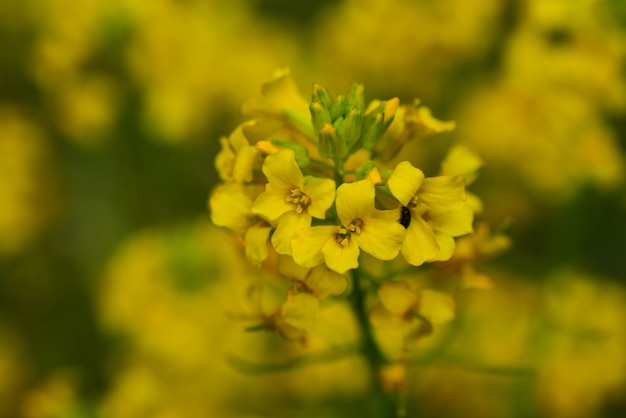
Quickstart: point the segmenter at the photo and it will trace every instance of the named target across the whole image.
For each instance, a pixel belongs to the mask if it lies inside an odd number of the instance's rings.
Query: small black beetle
[[[401,216],[399,221],[402,226],[406,229],[410,225],[411,219],[411,214],[409,208],[405,206],[401,206]]]

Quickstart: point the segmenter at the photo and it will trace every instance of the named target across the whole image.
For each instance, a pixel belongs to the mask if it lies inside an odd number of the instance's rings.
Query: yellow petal
[[[282,149],[281,151],[267,156],[263,165],[263,171],[269,182],[277,186],[291,188],[295,187],[302,188],[304,181],[303,175],[295,160],[294,150],[289,149]]]
[[[386,309],[382,303],[377,303],[370,309],[369,314],[369,318],[372,325],[377,328],[382,328],[386,329],[398,327],[404,325],[403,319],[398,316],[393,314]]]
[[[374,185],[378,185],[382,184],[382,177],[377,167],[375,167],[368,173],[367,177]]]
[[[349,244],[345,247],[336,242],[333,235],[332,240],[328,240],[322,248],[322,252],[324,256],[324,260],[329,268],[341,274],[343,274],[350,270],[358,267],[358,259],[360,252],[358,244],[356,243],[354,239],[350,239]]]
[[[304,282],[306,278],[309,274],[311,270],[308,268],[302,267],[296,264],[292,257],[286,256],[279,256],[278,261],[278,270],[281,275],[288,278],[293,279]]]
[[[313,269],[306,278],[305,283],[310,290],[315,295],[321,300],[333,295],[339,295],[345,292],[348,286],[348,281],[346,276],[331,270],[326,265],[320,265]]]
[[[444,233],[438,231],[434,231],[435,236],[439,249],[438,254],[432,258],[426,261],[444,261],[449,260],[453,256],[455,249],[456,244],[454,240],[451,236]]]
[[[457,144],[450,149],[441,165],[441,174],[450,176],[461,175],[465,177],[466,185],[470,184],[474,181],[478,174],[478,171],[484,164],[483,160],[476,153],[466,146],[461,144]]]
[[[427,289],[423,289],[420,293],[419,309],[418,310],[419,314],[426,318],[431,322],[435,324],[443,324],[455,318],[455,306],[453,298],[448,294]]]
[[[390,260],[396,257],[399,252],[406,234],[405,228],[397,222],[384,219],[367,218],[363,223],[360,235],[353,234],[352,238],[357,241],[360,248],[371,255],[382,260]]]
[[[479,214],[483,212],[483,204],[480,198],[474,194],[470,192],[466,191],[465,202],[465,206],[469,207],[475,214]]]
[[[335,240],[335,226],[326,225],[302,229],[297,231],[292,242],[292,255],[295,262],[302,267],[314,267],[323,263],[324,259],[322,248],[328,240]]]
[[[319,219],[324,219],[327,211],[335,200],[335,182],[330,179],[322,179],[311,177],[307,177],[302,191],[311,198],[311,203],[307,210],[310,215]]]
[[[277,153],[281,148],[278,147],[269,141],[265,140],[261,140],[263,141],[259,141],[255,144],[255,148],[259,151],[263,153],[268,155]]]
[[[442,121],[434,117],[430,109],[424,106],[420,106],[411,116],[411,121],[416,125],[414,129],[417,137],[422,137],[434,134],[450,132],[455,129],[456,125],[455,121]]]
[[[288,109],[306,118],[310,118],[310,115],[307,101],[303,97],[290,75],[289,68],[277,70],[274,74],[274,79],[262,86],[262,92],[265,97],[270,100],[273,104],[281,109]]]
[[[254,225],[247,230],[244,237],[245,238],[246,248],[245,250],[247,258],[254,264],[258,266],[268,257],[267,242],[271,228],[270,226],[264,226]]]
[[[258,152],[253,146],[246,146],[238,152],[233,169],[233,180],[242,183],[247,183],[252,181],[254,174],[254,167]]]
[[[249,142],[245,136],[243,132],[243,127],[249,124],[249,122],[240,125],[229,135],[228,142],[237,155],[245,148],[250,146]]]
[[[453,237],[461,236],[473,232],[473,225],[474,212],[468,207],[463,207],[462,209],[450,211],[431,211],[428,215],[428,221],[434,231],[442,232]]]
[[[279,218],[277,227],[271,239],[272,245],[279,254],[292,255],[291,244],[297,230],[310,227],[311,221],[311,216],[305,212],[298,214],[295,212],[287,212]]]
[[[435,257],[439,254],[439,247],[434,233],[428,224],[420,216],[412,216],[411,223],[407,229],[407,233],[403,243],[401,251],[406,261],[414,266],[418,266]]]
[[[337,196],[336,203],[337,213],[343,225],[347,226],[353,221],[357,219],[364,219],[370,217],[374,210],[374,202],[375,192],[373,183],[369,179],[365,179],[352,183],[343,183],[337,190]]]
[[[465,194],[465,185],[463,176],[439,176],[437,177],[425,178],[418,193],[418,197],[432,209],[441,210],[450,210],[459,209],[464,206]]]
[[[461,274],[462,278],[462,282],[461,286],[465,289],[489,289],[493,288],[493,283],[491,279],[488,275],[475,271],[472,265],[468,265],[463,268]]]
[[[403,161],[397,165],[388,180],[388,186],[391,192],[402,205],[406,206],[417,193],[421,187],[424,180],[424,175],[422,171],[416,168],[406,161]]]
[[[286,201],[285,198],[289,193],[289,189],[269,183],[266,186],[266,191],[260,194],[255,201],[251,209],[252,213],[261,215],[265,218],[271,221],[275,221],[284,214],[294,210],[294,205]]]
[[[387,311],[395,315],[402,316],[415,306],[418,300],[418,296],[409,287],[405,281],[386,281],[378,290],[378,295],[381,302]]]
[[[303,292],[296,294],[290,294],[281,309],[281,315],[286,323],[299,329],[309,331],[313,328],[319,307],[319,299],[310,293]]]
[[[224,137],[220,138],[221,149],[218,153],[215,159],[215,166],[221,180],[224,181],[232,181],[232,173],[236,158],[236,155],[231,148],[228,139]]]
[[[249,223],[248,219],[252,202],[250,198],[244,193],[243,188],[240,184],[231,183],[217,187],[209,198],[209,206],[211,213],[211,219],[214,224],[218,226],[226,227],[235,231],[242,232],[248,227]]]

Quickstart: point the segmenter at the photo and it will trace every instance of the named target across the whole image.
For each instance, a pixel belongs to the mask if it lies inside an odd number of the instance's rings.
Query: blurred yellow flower
[[[412,140],[427,137],[434,134],[450,132],[456,128],[456,122],[445,122],[434,118],[430,109],[424,106],[419,106],[419,102],[417,99],[413,105],[404,105],[400,106],[395,113],[393,121],[374,149],[374,155],[383,161],[388,161],[395,157],[405,144]]]
[[[243,236],[247,258],[257,266],[268,257],[267,243],[272,226],[268,221],[256,215],[252,211],[253,200],[249,194],[257,194],[250,188],[237,183],[227,183],[216,188],[209,198],[208,205],[211,212],[211,220],[215,225],[225,227],[237,232]]]
[[[232,181],[240,183],[247,183],[253,181],[255,163],[259,155],[259,151],[254,147],[250,145],[243,132],[245,124],[239,126],[230,134],[228,138],[223,137],[220,139],[221,149],[215,159],[215,166],[222,181]]]
[[[18,253],[34,242],[41,233],[56,219],[60,212],[62,197],[56,171],[56,158],[48,141],[39,126],[15,109],[0,106],[0,179],[0,250],[0,254],[13,254]]]

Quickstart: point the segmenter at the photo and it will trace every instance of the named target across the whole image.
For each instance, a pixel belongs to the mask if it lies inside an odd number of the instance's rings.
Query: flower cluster
[[[398,99],[365,101],[364,86],[355,83],[348,95],[332,95],[324,88],[314,83],[310,103],[303,99],[287,71],[282,71],[263,87],[263,98],[244,104],[243,112],[249,119],[221,141],[221,150],[216,159],[216,166],[222,181],[210,195],[209,204],[213,223],[239,233],[248,260],[264,270],[291,281],[281,307],[266,313],[260,304],[255,305],[250,319],[262,322],[257,328],[272,330],[289,339],[301,339],[314,328],[316,314],[323,299],[347,293],[360,295],[353,309],[363,311],[370,331],[385,322],[409,317],[426,324],[425,329],[432,329],[432,324],[446,322],[454,317],[453,302],[450,294],[406,284],[403,277],[386,272],[378,277],[367,269],[372,263],[400,265],[416,270],[427,263],[448,261],[455,255],[456,238],[473,233],[474,215],[482,209],[481,201],[464,189],[475,178],[482,161],[466,147],[455,147],[446,158],[439,173],[430,177],[410,162],[401,159],[403,146],[411,140],[452,130],[455,123],[439,121],[417,101],[410,105],[401,105]],[[363,302],[371,295],[377,297],[378,303]],[[426,312],[440,312],[433,316]]]

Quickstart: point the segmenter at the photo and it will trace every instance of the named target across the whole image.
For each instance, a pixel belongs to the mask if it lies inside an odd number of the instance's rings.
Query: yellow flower
[[[240,183],[252,182],[253,176],[253,170],[259,151],[254,147],[250,145],[243,132],[243,128],[251,123],[246,123],[237,127],[228,138],[222,137],[220,140],[222,148],[216,157],[215,161],[215,165],[219,175],[223,181],[232,181]]]
[[[449,176],[462,175],[465,179],[465,185],[468,186],[474,182],[478,175],[479,170],[484,164],[483,160],[472,150],[468,147],[461,144],[457,144],[450,149],[441,164],[441,169],[440,174]],[[465,198],[465,204],[466,210],[470,210],[474,213],[481,213],[483,206],[482,202],[479,197],[472,193],[466,191]]]
[[[395,114],[393,121],[386,132],[377,143],[373,153],[382,161],[388,161],[394,158],[400,151],[405,144],[414,139],[419,139],[436,134],[450,132],[455,129],[456,123],[452,121],[447,122],[436,119],[428,107],[420,106],[419,99],[412,105],[400,105]]]
[[[254,120],[256,122],[245,127],[244,131],[251,141],[256,142],[255,139],[267,139],[270,135],[272,139],[286,140],[298,143],[309,148],[309,152],[315,154],[316,148],[309,140],[314,138],[308,101],[303,97],[291,77],[288,69],[275,70],[273,79],[262,86],[262,98],[250,100],[243,105],[242,110],[243,116]]]
[[[436,324],[443,324],[453,319],[455,315],[454,310],[454,302],[450,295],[440,292],[428,289],[414,290],[406,281],[387,281],[379,288],[378,293],[382,306],[392,315],[404,318],[408,318],[416,315],[420,318]]]
[[[245,245],[247,258],[255,264],[260,265],[262,261],[268,257],[267,242],[272,227],[268,222],[253,214],[251,211],[253,201],[247,192],[251,189],[246,189],[243,185],[236,183],[229,183],[216,188],[209,200],[209,206],[211,213],[211,220],[215,225],[228,228],[243,235]]]
[[[492,234],[488,224],[484,222],[480,222],[476,226],[473,234],[460,238],[456,243],[454,255],[448,260],[436,263],[438,269],[448,273],[452,272],[458,274],[461,279],[461,286],[464,288],[487,289],[492,287],[492,280],[488,275],[476,270],[474,264],[479,261],[493,257],[509,249],[512,245],[511,239],[502,233]]]
[[[331,270],[323,264],[311,269],[298,266],[291,257],[284,256],[279,258],[278,270],[280,274],[293,280],[294,284],[289,291],[286,300],[279,311],[279,315],[285,323],[300,330],[309,331],[313,328],[319,309],[320,302],[332,295],[339,295],[345,292],[348,286],[348,281],[346,276]]]
[[[291,257],[282,256],[279,258],[278,269],[283,276],[293,279],[300,291],[304,290],[314,295],[321,300],[334,295],[339,295],[345,292],[348,287],[348,280],[346,276],[338,273],[329,269],[324,264],[311,269],[302,267],[296,264]]]
[[[325,262],[329,268],[341,274],[351,269],[358,267],[358,259],[361,249],[375,257],[384,260],[390,260],[397,256],[405,234],[404,228],[397,222],[389,218],[389,211],[380,211],[375,209],[374,205],[375,189],[373,183],[368,179],[341,185],[337,190],[336,208],[341,225],[334,226],[330,225],[316,226],[297,231],[292,242],[292,246],[294,261],[298,264],[305,267],[313,267]]]
[[[408,211],[403,217],[403,223],[407,228],[407,233],[402,246],[402,253],[407,262],[413,265],[420,265],[427,261],[446,260],[450,258],[454,252],[455,244],[453,237],[460,236],[472,232],[473,211],[464,210],[465,193],[464,186],[464,178],[460,176],[442,176],[426,178],[421,170],[414,167],[408,162],[404,161],[399,164],[389,178],[388,185],[391,192],[403,206],[403,212]]]
[[[285,323],[299,330],[309,331],[313,328],[319,307],[319,299],[313,295],[307,292],[296,293],[292,288],[288,293],[287,299],[280,310],[280,316]]]
[[[263,167],[263,171],[269,182],[266,186],[266,191],[260,194],[252,206],[252,212],[279,223],[272,237],[272,243],[279,254],[291,254],[291,241],[296,230],[311,226],[312,217],[324,219],[328,208],[332,205],[335,197],[335,182],[330,179],[321,179],[313,177],[304,177],[295,160],[294,153],[291,149],[285,149],[267,156]]]
[[[455,307],[453,298],[449,294],[429,289],[422,288],[415,280],[410,278],[402,280],[385,281],[378,290],[379,302],[372,307],[369,312],[370,321],[375,328],[379,343],[391,357],[401,357],[405,355],[407,350],[423,337],[432,334],[434,326],[444,324],[455,318]]]

